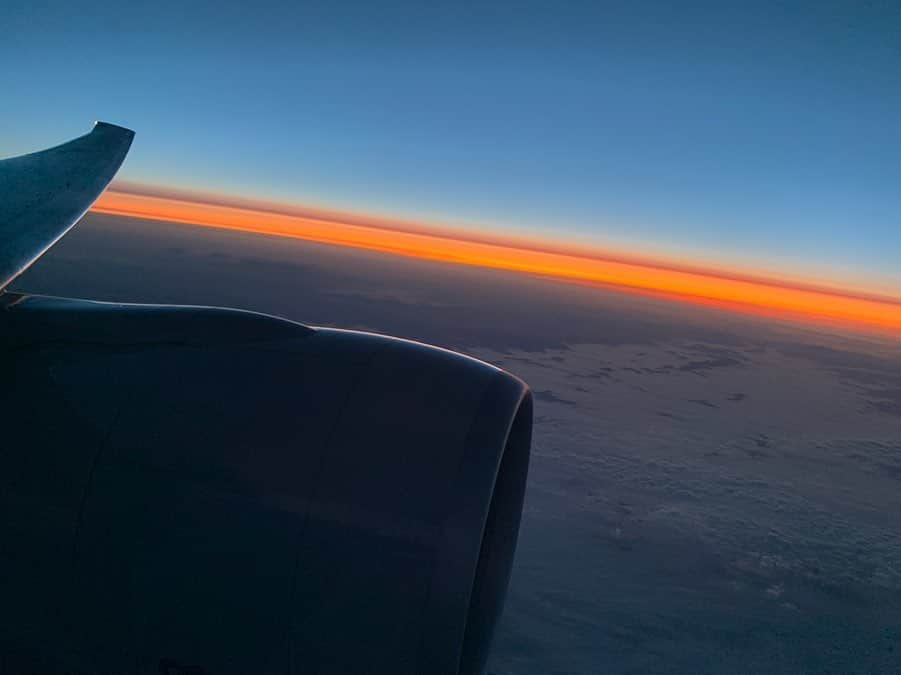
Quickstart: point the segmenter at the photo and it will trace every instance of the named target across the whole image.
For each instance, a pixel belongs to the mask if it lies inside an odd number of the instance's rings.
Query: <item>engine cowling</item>
[[[531,430],[531,396],[524,382],[490,365],[446,350],[372,334],[309,327],[276,318],[235,310],[110,304],[6,294],[0,314],[0,361],[5,385],[0,391],[5,420],[0,457],[0,642],[6,671],[53,673],[482,673],[492,633],[501,611],[516,544],[528,466]]]

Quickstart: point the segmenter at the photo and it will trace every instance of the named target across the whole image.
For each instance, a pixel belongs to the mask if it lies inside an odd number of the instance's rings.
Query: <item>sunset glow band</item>
[[[93,212],[289,237],[437,261],[515,271],[582,283],[608,285],[756,314],[901,335],[901,302],[785,285],[777,281],[767,282],[722,276],[714,272],[687,271],[660,266],[538,250],[534,248],[457,238],[444,231],[437,233],[392,229],[373,218],[374,225],[360,224],[359,217],[352,223],[321,217],[313,217],[228,205],[126,192],[111,189],[94,205]]]

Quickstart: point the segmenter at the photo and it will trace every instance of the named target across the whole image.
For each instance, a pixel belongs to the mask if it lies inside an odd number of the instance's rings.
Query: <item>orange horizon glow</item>
[[[142,191],[109,188],[91,210],[99,213],[280,236],[424,259],[526,273],[582,284],[609,286],[687,302],[776,318],[901,336],[901,301],[778,281],[761,279],[659,263],[580,255],[559,250],[541,250],[535,242],[463,238],[462,234],[415,225],[396,226],[393,221],[378,217],[346,216],[333,212],[298,208],[286,213],[245,200],[217,203]]]

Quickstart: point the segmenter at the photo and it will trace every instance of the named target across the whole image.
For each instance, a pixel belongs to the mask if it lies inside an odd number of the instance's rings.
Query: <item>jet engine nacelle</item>
[[[206,674],[247,673],[479,673],[483,669],[508,582],[519,525],[529,457],[532,409],[529,389],[517,378],[472,358],[412,342],[363,333],[313,328],[268,316],[232,310],[96,303],[6,293],[0,296],[0,401],[4,423],[0,448],[0,672]]]

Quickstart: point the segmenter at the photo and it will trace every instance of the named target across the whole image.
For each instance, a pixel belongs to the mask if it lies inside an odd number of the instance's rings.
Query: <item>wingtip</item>
[[[136,133],[132,130],[125,127],[100,120],[95,120],[93,131],[114,131],[121,134],[126,135],[132,139]]]
[[[25,155],[0,160],[0,236],[0,291],[23,272],[70,230],[105,189],[120,167],[130,148],[134,135],[133,130],[98,120],[89,133],[57,146]]]

